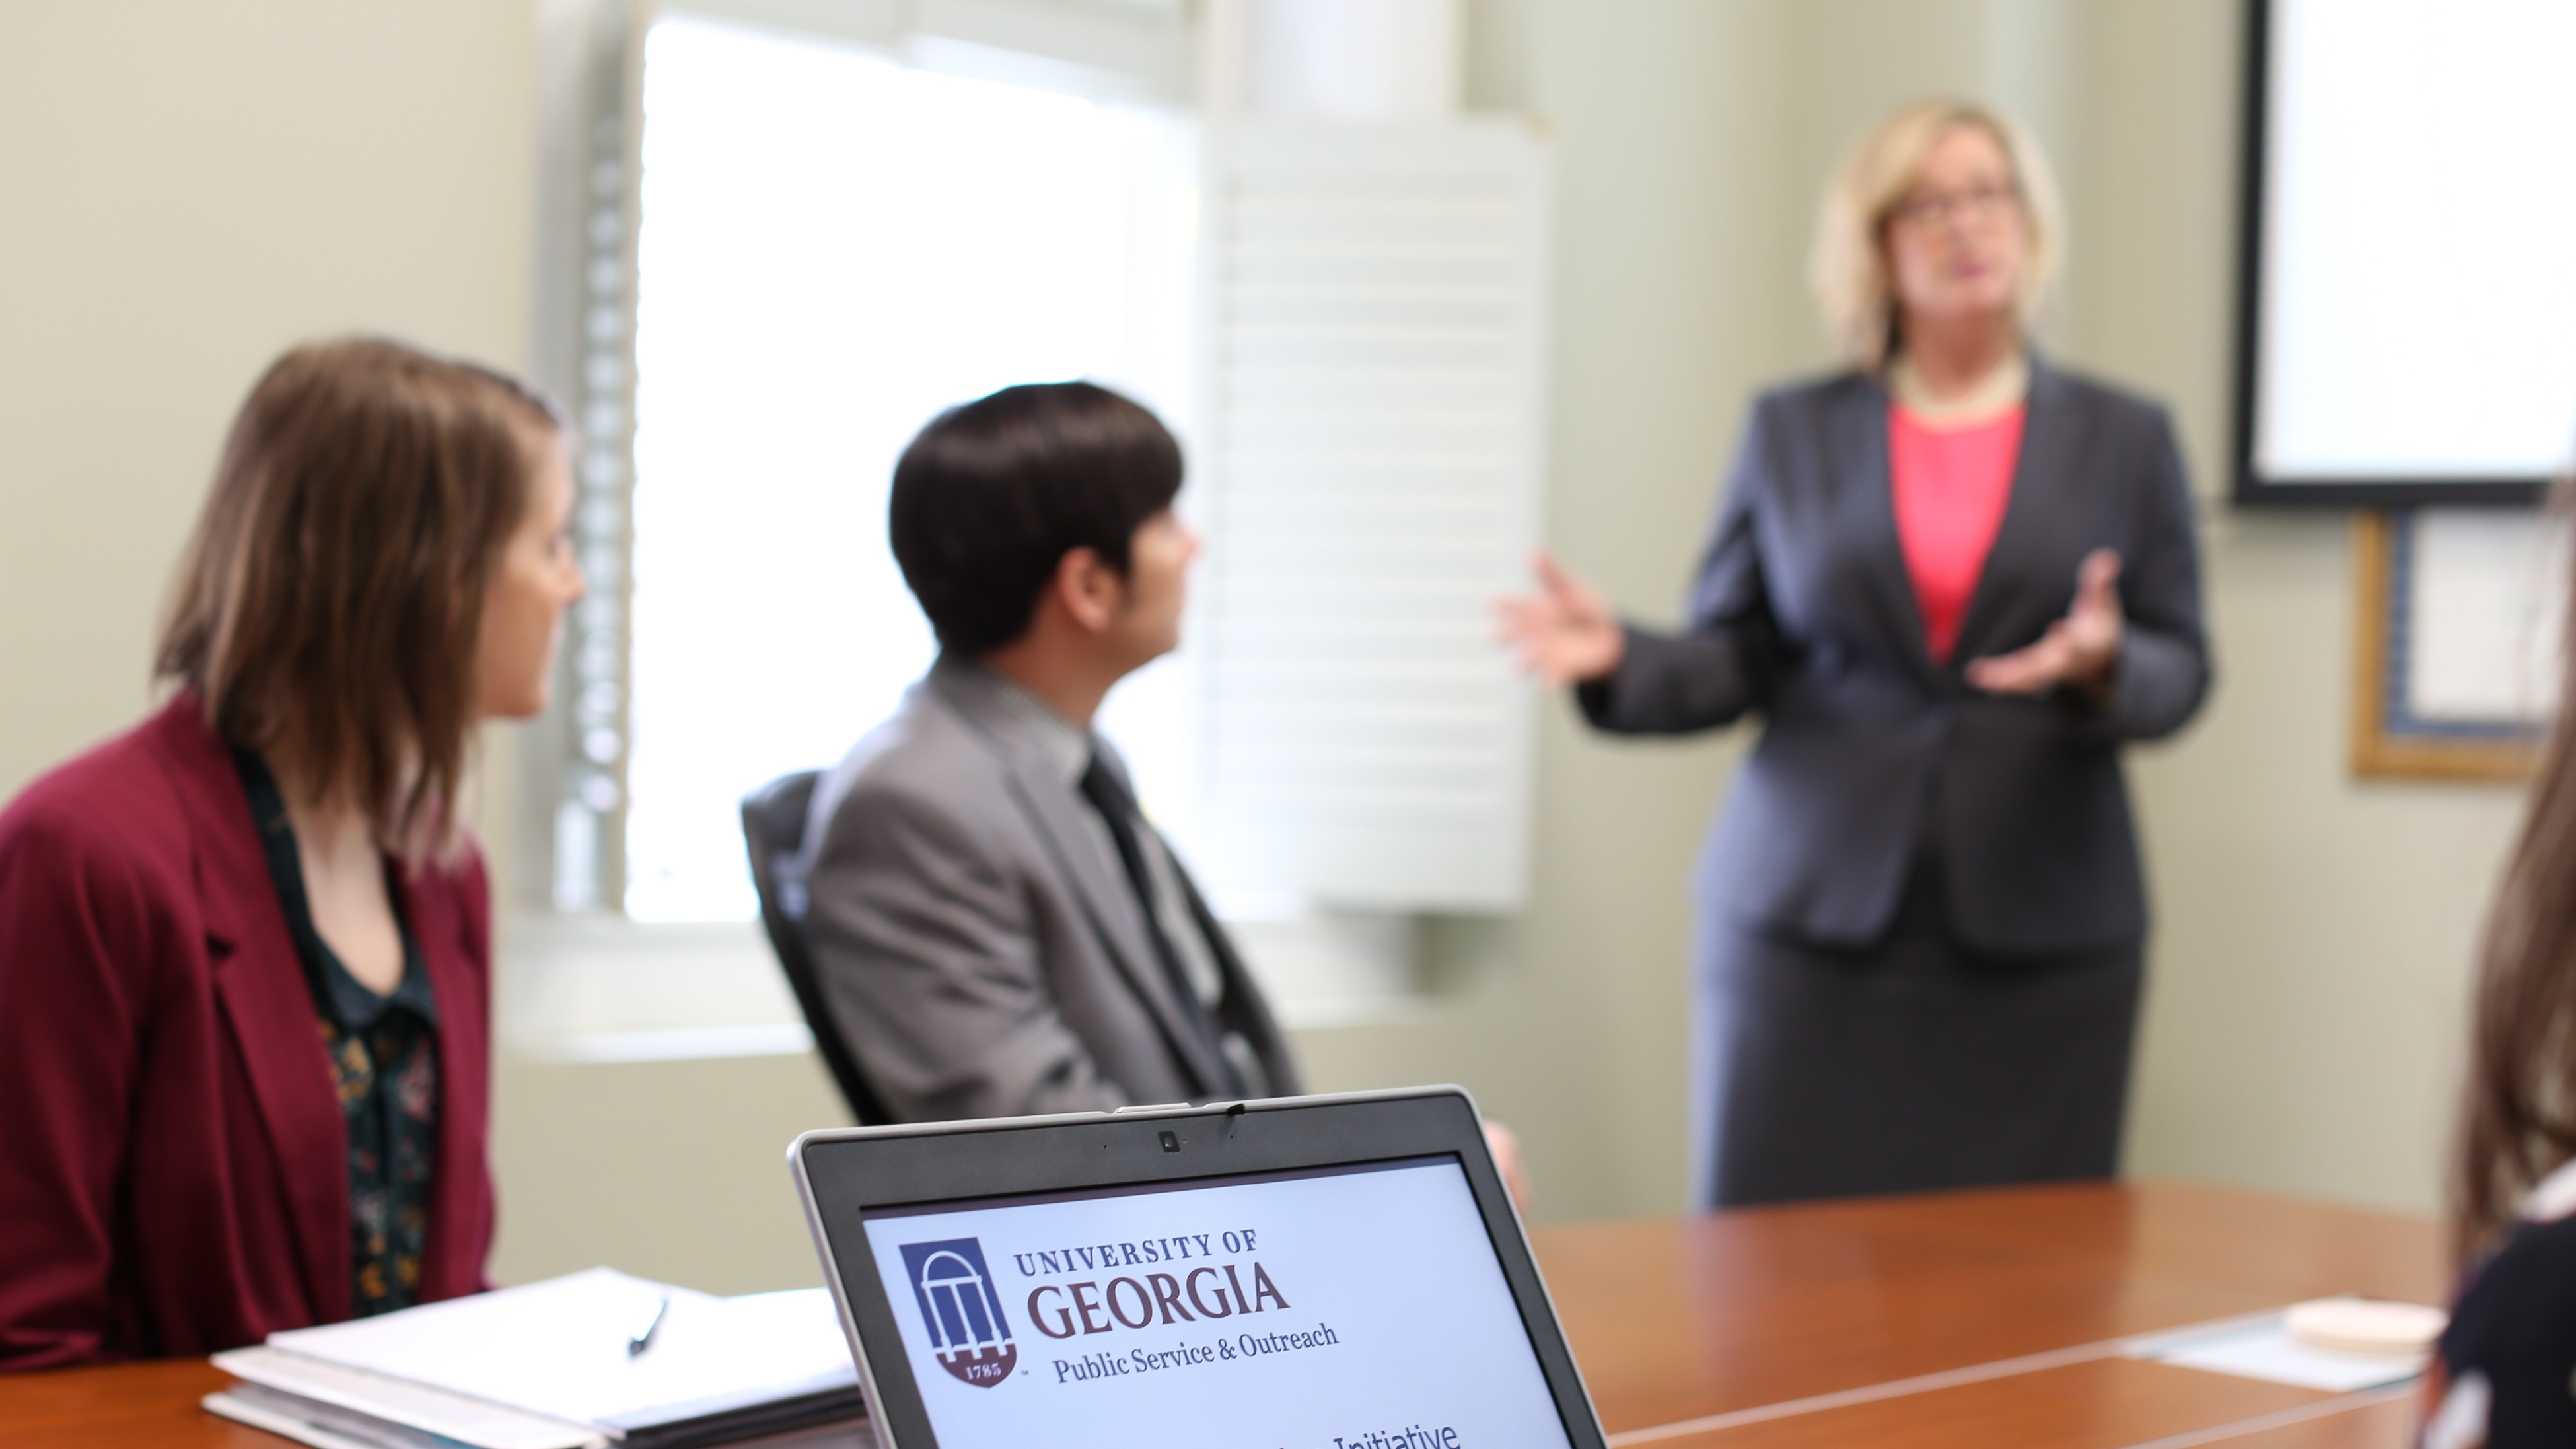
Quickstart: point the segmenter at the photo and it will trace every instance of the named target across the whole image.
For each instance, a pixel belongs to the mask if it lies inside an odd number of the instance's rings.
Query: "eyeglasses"
[[[1922,192],[1907,196],[1889,210],[1891,220],[1917,225],[1938,225],[1955,217],[1974,222],[1989,221],[2021,203],[2021,195],[2016,187],[2006,184],[1984,184],[1953,192]]]

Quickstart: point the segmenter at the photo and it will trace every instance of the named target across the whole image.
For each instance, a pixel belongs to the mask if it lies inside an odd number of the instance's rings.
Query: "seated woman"
[[[508,377],[386,341],[348,340],[292,350],[260,380],[235,422],[177,580],[156,667],[177,692],[143,723],[31,784],[0,821],[0,1370],[209,1352],[291,1329],[478,1291],[495,1221],[486,1149],[490,936],[486,874],[461,822],[459,794],[477,721],[544,707],[559,616],[584,587],[564,534],[573,487],[550,405]]]
[[[2571,629],[2556,722],[2535,780],[2526,818],[2487,928],[2471,1012],[2472,1036],[2452,1187],[2453,1244],[2463,1266],[2462,1292],[2425,1389],[2425,1449],[2507,1449],[2576,1443],[2576,1143],[2576,629]],[[2576,598],[2565,605],[2576,623]]]

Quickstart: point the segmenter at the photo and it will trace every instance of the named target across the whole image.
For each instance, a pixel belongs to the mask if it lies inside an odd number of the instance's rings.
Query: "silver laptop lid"
[[[1438,1089],[805,1135],[790,1154],[883,1444],[899,1449],[1188,1443],[1324,1449],[1597,1449],[1602,1435],[1465,1092]]]

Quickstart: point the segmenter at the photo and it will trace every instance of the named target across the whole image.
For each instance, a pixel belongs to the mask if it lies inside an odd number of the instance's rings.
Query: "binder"
[[[822,1288],[722,1299],[601,1269],[330,1326],[274,1333],[264,1345],[215,1354],[213,1363],[244,1382],[205,1400],[209,1410],[328,1449],[686,1449],[837,1425],[836,1444],[864,1443],[863,1405],[847,1343],[830,1299]]]

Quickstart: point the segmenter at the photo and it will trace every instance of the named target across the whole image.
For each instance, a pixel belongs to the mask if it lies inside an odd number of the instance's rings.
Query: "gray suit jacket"
[[[1132,886],[1099,844],[1086,802],[967,666],[944,660],[910,690],[895,715],[861,741],[817,789],[804,852],[807,935],[832,1018],[885,1106],[903,1121],[931,1121],[1097,1109],[1213,1097],[1224,1069],[1189,1018],[1154,950]],[[1259,1056],[1275,1093],[1295,1093],[1299,1082],[1285,1042],[1239,955],[1184,876],[1191,904],[1226,979],[1221,1014]]]
[[[1954,931],[1971,947],[2019,955],[2132,942],[2146,929],[2145,896],[2118,746],[2178,730],[2200,706],[2210,678],[2190,501],[2170,426],[2160,407],[2100,384],[2035,363],[2010,503],[1947,662],[1931,658],[1893,519],[1885,393],[1874,379],[1849,373],[1759,399],[1679,636],[1634,630],[1617,673],[1578,692],[1588,718],[1607,731],[1662,734],[1713,727],[1759,711],[1766,724],[1711,833],[1698,872],[1702,904],[1760,928],[1827,945],[1867,945],[1886,930],[1917,852],[1938,852]],[[1964,662],[2030,644],[2070,606],[2080,559],[2098,546],[2118,550],[2127,632],[2108,701],[1986,695],[1963,682]]]

